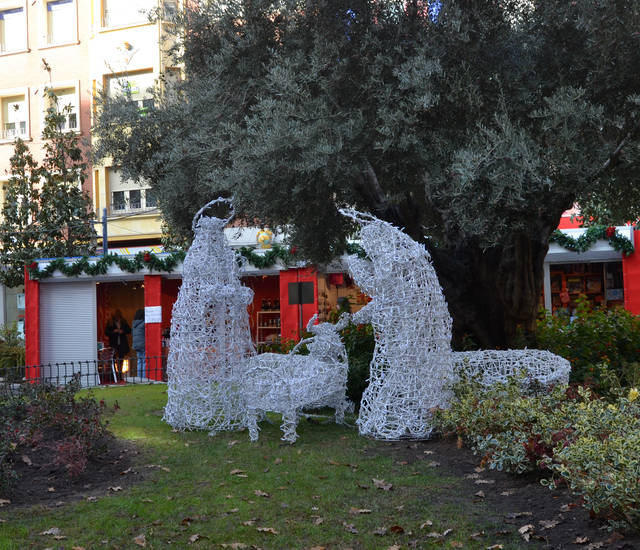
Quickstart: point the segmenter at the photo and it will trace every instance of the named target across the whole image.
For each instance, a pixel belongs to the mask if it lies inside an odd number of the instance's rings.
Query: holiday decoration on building
[[[303,408],[331,407],[335,409],[336,422],[341,423],[349,403],[346,397],[346,389],[348,366],[346,351],[339,332],[348,323],[348,314],[343,315],[337,324],[326,323],[314,324],[317,319],[317,313],[309,321],[306,330],[314,335],[302,340],[287,354],[266,353],[248,358],[246,365],[247,368],[241,390],[244,394],[248,409],[250,439],[255,442],[258,438],[258,420],[268,411],[280,413],[282,418],[283,441],[293,442],[298,438],[296,429]],[[295,353],[303,345],[307,346],[310,355],[302,355]]]
[[[273,242],[274,236],[273,232],[267,228],[263,228],[258,231],[256,239],[257,243],[259,244],[261,249],[267,249],[271,248]]]
[[[343,209],[341,213],[359,223],[361,243],[371,262],[352,255],[348,260],[349,270],[356,283],[372,300],[352,317],[355,323],[371,322],[376,336],[374,356],[370,366],[370,382],[363,395],[358,423],[360,434],[382,439],[425,438],[432,432],[431,410],[436,407],[446,407],[451,397],[450,385],[462,375],[471,376],[487,386],[504,380],[511,376],[523,375],[526,380],[544,385],[568,382],[569,362],[549,352],[537,350],[517,350],[453,353],[450,348],[452,323],[444,296],[429,254],[426,248],[389,223],[351,209]]]
[[[227,243],[223,230],[233,215],[226,219],[205,216],[204,212],[213,205],[229,201],[218,199],[209,203],[196,214],[193,224],[194,240],[184,260],[182,285],[173,309],[171,329],[171,347],[167,364],[168,386],[168,401],[165,409],[164,420],[177,429],[208,429],[212,432],[245,428],[247,424],[247,408],[239,388],[243,381],[244,363],[255,351],[250,335],[247,307],[253,300],[253,291],[241,284],[236,256]]]

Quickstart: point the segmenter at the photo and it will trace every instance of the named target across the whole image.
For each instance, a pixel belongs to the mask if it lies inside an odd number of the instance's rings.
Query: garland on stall
[[[108,254],[90,262],[89,257],[84,256],[71,263],[67,263],[64,258],[53,259],[45,268],[40,269],[37,262],[32,262],[28,267],[29,275],[32,280],[38,280],[52,276],[55,271],[59,271],[69,277],[75,277],[84,273],[92,276],[106,274],[110,266],[115,265],[125,272],[134,273],[146,268],[151,272],[170,272],[185,259],[185,251],[178,251],[170,252],[163,257],[147,251],[141,251],[131,258],[114,254]]]
[[[551,235],[550,242],[554,242],[568,250],[581,253],[589,250],[594,243],[598,240],[607,240],[614,249],[621,252],[624,256],[628,256],[634,252],[634,246],[630,241],[619,234],[615,227],[598,225],[589,227],[581,236],[575,239],[559,230],[555,230]]]
[[[123,271],[135,273],[147,268],[150,272],[170,272],[185,259],[185,251],[175,251],[158,255],[148,251],[141,251],[132,258],[114,254],[110,254],[94,259],[84,256],[70,263],[63,258],[52,259],[45,268],[40,269],[39,264],[34,261],[28,267],[30,279],[37,280],[51,277],[57,270],[68,277],[76,277],[83,274],[93,276],[106,274],[111,265],[116,265]],[[295,246],[290,249],[275,244],[264,254],[257,254],[254,248],[244,247],[239,249],[240,255],[247,259],[249,263],[260,269],[272,267],[279,258],[285,266],[293,264],[295,260],[296,248]],[[351,242],[347,247],[348,254],[356,254],[360,257],[366,257],[365,253],[361,246]]]

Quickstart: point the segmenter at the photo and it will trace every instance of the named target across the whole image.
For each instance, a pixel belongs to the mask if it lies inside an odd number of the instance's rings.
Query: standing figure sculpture
[[[358,423],[360,434],[382,439],[425,438],[432,432],[431,409],[438,407],[447,407],[451,396],[451,384],[463,376],[470,377],[486,387],[514,376],[523,376],[523,384],[546,387],[569,382],[570,363],[563,358],[544,350],[485,350],[470,352],[451,352],[451,321],[445,299],[429,254],[426,248],[389,223],[351,209],[343,209],[341,213],[359,223],[361,243],[370,261],[351,256],[347,260],[349,269],[356,283],[373,301],[352,316],[354,323],[372,323],[376,339],[373,359],[370,366],[370,382],[363,395]]]
[[[340,212],[360,223],[360,242],[371,261],[352,256],[347,259],[350,272],[359,288],[373,300],[353,315],[353,323],[372,323],[376,339],[373,359],[370,366],[370,382],[362,397],[358,426],[361,434],[381,439],[426,438],[432,432],[430,409],[444,406],[448,400],[448,387],[453,380],[452,355],[450,346],[452,321],[429,254],[424,246],[390,224],[367,214],[345,209]]]
[[[241,390],[243,364],[248,357],[256,353],[251,340],[247,307],[253,300],[253,291],[241,284],[236,256],[225,240],[224,228],[233,215],[226,219],[203,216],[206,209],[227,199],[218,199],[209,203],[196,214],[193,224],[194,240],[184,260],[182,285],[173,309],[171,331],[171,347],[167,364],[168,386],[168,400],[163,419],[177,429],[208,429],[212,431],[241,429],[247,426],[247,410]]]

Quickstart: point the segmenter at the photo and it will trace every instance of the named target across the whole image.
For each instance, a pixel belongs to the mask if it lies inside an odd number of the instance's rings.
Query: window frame
[[[39,5],[38,9],[39,13],[39,49],[45,49],[63,46],[79,44],[78,17],[78,0],[72,0],[73,7],[72,10],[74,19],[73,22],[73,33],[69,40],[57,42],[50,42],[49,37],[50,33],[49,29],[48,6],[49,3],[56,0],[44,0]]]
[[[159,85],[159,80],[160,75],[151,67],[136,70],[134,71],[130,71],[108,74],[103,75],[103,79],[102,88],[106,95],[110,98],[110,85],[112,80],[127,80],[129,77],[133,79],[137,76],[150,74],[153,78],[153,84],[151,87],[156,91]],[[139,100],[131,99],[138,104],[140,114],[144,114],[147,107],[143,103],[147,101],[153,101],[153,98],[149,99],[144,98]]]
[[[128,186],[114,191],[111,186],[112,172],[121,170],[116,166],[105,167],[106,193],[108,217],[116,217],[122,215],[138,214],[143,215],[157,210],[157,199],[152,206],[147,206],[147,193],[152,190],[150,185],[146,186],[136,183],[130,180],[124,180],[132,182]],[[136,208],[131,208],[131,191],[140,192],[139,199],[140,206]],[[122,201],[118,201],[117,204],[122,204],[123,208],[113,208],[116,203],[114,199],[114,193],[122,193]]]
[[[141,19],[112,25],[108,23],[108,9],[107,9],[109,0],[100,0],[99,5],[99,11],[100,30],[105,31],[150,25],[155,24],[148,20],[147,16],[140,15]],[[151,5],[148,10],[152,11],[158,8],[158,1],[150,1]]]
[[[23,45],[21,48],[14,50],[4,50],[0,49],[0,57],[5,56],[28,52],[30,51],[29,46],[28,23],[27,0],[6,0],[4,1],[0,0],[0,12],[10,11],[17,9],[21,9],[24,15],[23,31],[24,39]]]
[[[0,144],[13,144],[18,136],[24,141],[31,141],[31,129],[30,102],[29,87],[21,87],[19,88],[4,89],[0,90]],[[4,110],[3,108],[5,99],[22,95],[24,98],[26,118],[26,131],[24,135],[18,135],[11,138],[4,138],[4,126],[6,122],[4,119]]]
[[[81,101],[80,92],[80,80],[70,80],[66,81],[59,81],[51,83],[42,84],[39,89],[40,98],[40,132],[44,131],[46,111],[48,109],[46,91],[50,89],[54,91],[72,88],[75,90],[75,100],[77,127],[73,129],[68,128],[68,119],[67,122],[67,128],[63,130],[65,132],[72,131],[78,134],[82,133]],[[60,109],[65,105],[59,105]]]

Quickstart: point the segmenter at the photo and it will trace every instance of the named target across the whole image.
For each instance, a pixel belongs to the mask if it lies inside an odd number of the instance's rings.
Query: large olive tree
[[[453,316],[456,335],[469,333],[483,346],[510,344],[518,326],[532,330],[541,290],[543,259],[562,212],[577,202],[596,220],[635,219],[640,197],[633,184],[639,163],[640,61],[640,0],[607,2],[552,0],[444,0],[440,1],[352,0],[238,0],[226,2],[203,1],[177,18],[173,28],[178,45],[174,52],[186,78],[176,87],[160,86],[155,107],[142,116],[127,98],[104,100],[96,122],[97,156],[111,155],[129,175],[151,181],[158,195],[167,227],[173,235],[188,235],[191,217],[198,207],[219,194],[233,195],[242,214],[276,225],[288,225],[292,240],[313,260],[324,260],[339,252],[350,227],[336,210],[342,205],[354,205],[402,227],[431,251]]]

